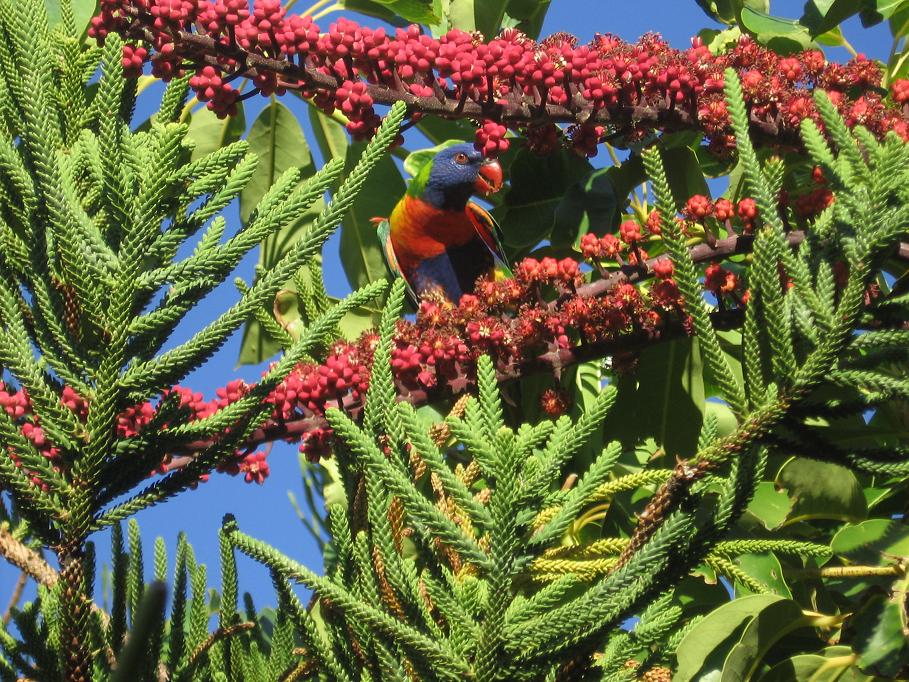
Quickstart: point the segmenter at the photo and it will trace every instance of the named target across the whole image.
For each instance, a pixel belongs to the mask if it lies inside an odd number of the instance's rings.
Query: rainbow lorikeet
[[[469,199],[475,193],[489,195],[502,187],[502,168],[497,161],[487,159],[470,144],[459,144],[444,149],[423,166],[387,219],[377,219],[379,235],[387,264],[394,275],[403,277],[414,300],[434,290],[456,304],[463,294],[473,292],[476,279],[483,274],[492,274],[497,263],[508,270],[499,229],[490,213]]]

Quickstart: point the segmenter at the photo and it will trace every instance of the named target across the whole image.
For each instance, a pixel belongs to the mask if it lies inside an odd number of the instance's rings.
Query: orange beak
[[[475,183],[475,187],[478,192],[484,195],[493,194],[501,189],[503,182],[503,171],[500,163],[496,160],[488,160],[480,168]]]

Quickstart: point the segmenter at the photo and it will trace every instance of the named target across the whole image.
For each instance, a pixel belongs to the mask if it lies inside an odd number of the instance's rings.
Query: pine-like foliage
[[[731,559],[760,551],[805,558],[830,557],[829,545],[792,538],[723,541],[736,527],[776,452],[804,454],[874,475],[905,477],[908,468],[901,449],[844,450],[823,437],[829,420],[907,397],[905,382],[873,358],[906,358],[906,331],[867,329],[879,325],[874,309],[866,308],[866,292],[909,223],[907,187],[909,147],[894,135],[880,142],[860,130],[849,133],[822,92],[815,97],[835,152],[812,122],[802,126],[807,149],[835,188],[836,202],[822,214],[797,253],[791,250],[774,200],[777,161],[761,165],[750,143],[738,79],[728,70],[726,91],[748,190],[765,218],[755,233],[741,358],[729,357],[711,320],[704,290],[675,218],[676,208],[657,146],[643,154],[662,220],[662,233],[709,378],[736,418],[736,427],[720,436],[715,420],[706,418],[697,450],[671,470],[628,470],[619,460],[621,448],[600,428],[615,400],[615,389],[607,385],[580,417],[508,427],[492,364],[483,357],[478,367],[477,396],[460,402],[444,424],[426,424],[408,403],[396,403],[388,359],[403,290],[398,282],[385,309],[363,425],[336,410],[328,418],[343,446],[336,457],[344,498],[327,509],[334,556],[324,577],[244,534],[230,520],[224,530],[232,546],[270,567],[284,595],[295,582],[314,590],[319,606],[297,614],[316,665],[332,679],[633,679],[647,666],[675,663],[670,655],[699,621],[684,618],[673,587],[699,564],[757,594],[772,591]],[[577,542],[586,514],[625,489],[650,496],[629,534]],[[579,467],[578,452],[595,434],[608,441],[587,464]],[[831,263],[844,263],[840,285],[831,287]],[[641,619],[630,632],[617,627],[634,614]],[[855,397],[849,402],[829,397],[844,387]]]
[[[905,567],[899,559],[868,567],[849,563],[874,543],[844,540],[830,527],[755,528],[754,497],[768,492],[769,467],[794,455],[828,463],[883,490],[899,490],[909,476],[907,433],[896,430],[883,448],[860,431],[850,442],[838,437],[842,427],[909,396],[906,282],[891,275],[894,249],[909,227],[909,146],[892,133],[881,141],[859,126],[850,130],[823,91],[814,94],[822,125],[806,119],[801,128],[803,146],[835,197],[792,249],[787,214],[777,202],[787,168],[778,157],[763,162],[752,145],[740,84],[732,69],[723,80],[745,188],[758,207],[754,230],[738,268],[750,295],[735,308],[742,343],[732,344],[716,324],[723,303],[708,295],[681,225],[660,142],[641,152],[658,213],[654,216],[714,403],[727,418],[723,424],[707,411],[696,446],[687,451],[630,452],[618,434],[623,382],[592,361],[577,371],[590,380],[585,404],[555,420],[526,421],[491,357],[480,356],[469,391],[439,420],[401,399],[391,363],[406,290],[401,280],[391,287],[381,317],[363,411],[327,410],[336,448],[318,476],[329,504],[318,526],[327,534],[323,575],[242,532],[238,520],[227,516],[220,534],[220,590],[209,592],[207,573],[182,535],[171,563],[163,539],[145,545],[132,514],[186,491],[244,447],[275,407],[263,400],[300,362],[322,352],[345,312],[376,300],[388,287],[383,279],[330,306],[314,258],[398,135],[406,106],[395,104],[345,178],[336,160],[303,181],[296,167],[279,176],[239,232],[226,238],[224,210],[248,184],[258,161],[240,141],[193,160],[180,114],[188,89],[187,79],[172,80],[149,127],[131,128],[137,85],[121,77],[121,42],[112,34],[103,48],[84,46],[65,1],[61,26],[50,30],[43,0],[0,0],[0,363],[10,384],[25,390],[42,437],[0,408],[0,485],[13,508],[0,507],[0,551],[40,583],[38,599],[10,612],[12,626],[0,628],[0,680],[457,680],[610,680],[695,678],[715,663],[693,652],[716,628],[706,610],[690,610],[692,573],[754,595],[774,613],[735,620],[743,638],[722,662],[724,679],[748,679],[763,665],[755,631],[774,643],[789,630],[766,625],[788,613],[787,628],[838,628],[843,647],[829,656],[900,674],[906,647],[876,655],[858,628],[904,619]],[[252,318],[283,343],[284,354],[247,393],[196,420],[175,386]],[[297,219],[337,186],[309,229],[224,312],[185,343],[169,341],[177,326],[199,299],[223,282],[247,252]],[[269,567],[278,609],[257,611],[248,595],[241,606],[237,551]],[[882,580],[847,627],[849,601],[825,597],[823,578],[842,579],[852,573]],[[282,286],[295,282],[306,314],[292,337],[266,313]],[[149,399],[155,408],[145,429],[129,438],[118,438],[118,416]],[[112,527],[112,565],[100,590],[90,533]],[[149,483],[145,477],[172,453],[190,453],[183,465]],[[780,558],[806,579],[796,595],[784,584]],[[41,559],[47,549],[57,554],[59,574]],[[152,556],[153,579],[147,583],[142,555]],[[313,592],[308,604],[294,590],[299,584]]]
[[[85,592],[85,541],[89,534],[186,490],[228,457],[268,415],[260,400],[351,309],[377,297],[385,283],[374,283],[323,313],[242,400],[191,424],[174,385],[208,358],[319,251],[398,132],[404,105],[396,107],[306,234],[230,308],[184,343],[168,344],[172,331],[199,299],[227,278],[244,255],[271,234],[294,221],[338,179],[343,167],[335,161],[301,184],[297,170],[288,170],[265,196],[244,229],[224,240],[222,211],[243,190],[258,162],[241,141],[191,162],[185,124],[176,122],[188,89],[184,78],[171,84],[149,129],[132,131],[129,125],[137,84],[122,77],[120,40],[110,39],[103,49],[83,46],[69,20],[51,32],[43,0],[0,4],[0,83],[3,93],[0,145],[0,363],[20,388],[25,389],[45,439],[54,444],[53,463],[24,435],[10,414],[0,409],[0,432],[5,447],[0,462],[0,485],[9,492],[30,534],[56,552],[61,568],[60,588],[53,596],[61,617],[52,623],[58,634],[58,662],[46,657],[40,678],[49,680],[59,668],[69,680],[89,679],[98,650],[91,644],[97,626]],[[117,439],[117,416],[134,404],[151,398],[160,402],[153,431],[128,443]],[[135,491],[166,454],[206,438],[210,442],[189,465]],[[85,421],[62,403],[64,385],[87,402]],[[131,577],[131,609],[138,610],[142,581]],[[192,254],[182,258],[181,247],[205,229]],[[112,632],[125,632],[120,621]],[[148,614],[160,607],[150,603]]]

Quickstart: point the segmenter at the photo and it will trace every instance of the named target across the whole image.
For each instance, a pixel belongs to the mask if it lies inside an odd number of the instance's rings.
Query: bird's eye
[[[457,164],[462,165],[466,165],[469,160],[468,155],[462,152],[455,155],[454,160]]]

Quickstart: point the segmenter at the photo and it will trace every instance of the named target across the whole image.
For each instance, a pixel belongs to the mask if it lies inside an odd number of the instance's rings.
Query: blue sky
[[[278,442],[268,458],[272,474],[263,486],[249,485],[238,478],[214,474],[208,483],[163,505],[137,514],[143,532],[146,563],[150,570],[154,538],[159,535],[165,539],[172,560],[178,531],[186,531],[199,561],[208,565],[211,584],[218,586],[218,530],[224,513],[234,513],[242,530],[270,544],[295,559],[320,572],[322,563],[316,544],[302,526],[289,502],[288,493],[293,493],[302,504],[303,497],[296,447]],[[687,47],[690,37],[711,23],[692,0],[642,0],[632,3],[609,0],[553,0],[542,35],[565,30],[586,41],[596,33],[612,33],[630,41],[649,31],[659,32],[675,47]],[[236,367],[241,335],[237,333],[206,365],[182,382],[212,397],[216,388],[238,375],[252,382],[260,375],[262,367]],[[238,293],[231,283],[220,287],[189,315],[172,342],[179,343],[237,300]],[[275,602],[268,573],[254,562],[239,557],[240,590],[249,591],[259,607]],[[883,26],[864,31],[855,19],[846,25],[845,35],[857,50],[877,58],[885,58],[890,47],[889,35]],[[338,241],[335,237],[325,247],[326,280],[330,293],[342,295],[349,290],[338,257]],[[19,571],[0,561],[0,610],[4,607]],[[798,17],[802,12],[802,0],[774,0],[772,7],[776,15]],[[109,532],[94,535],[100,562],[109,562]],[[255,252],[243,261],[234,275],[250,281],[256,260]],[[137,123],[152,112],[156,102],[154,95],[143,98],[137,114]],[[268,100],[256,98],[247,102],[247,120],[250,124]],[[283,102],[298,114],[305,113],[303,104],[288,95]],[[238,225],[237,207],[230,207],[228,215],[233,230]],[[843,49],[830,50],[832,58],[842,60],[849,57]],[[408,138],[407,148],[419,148],[419,140]],[[300,0],[295,9],[301,10],[309,3]],[[325,28],[330,21],[327,17],[319,22]]]

